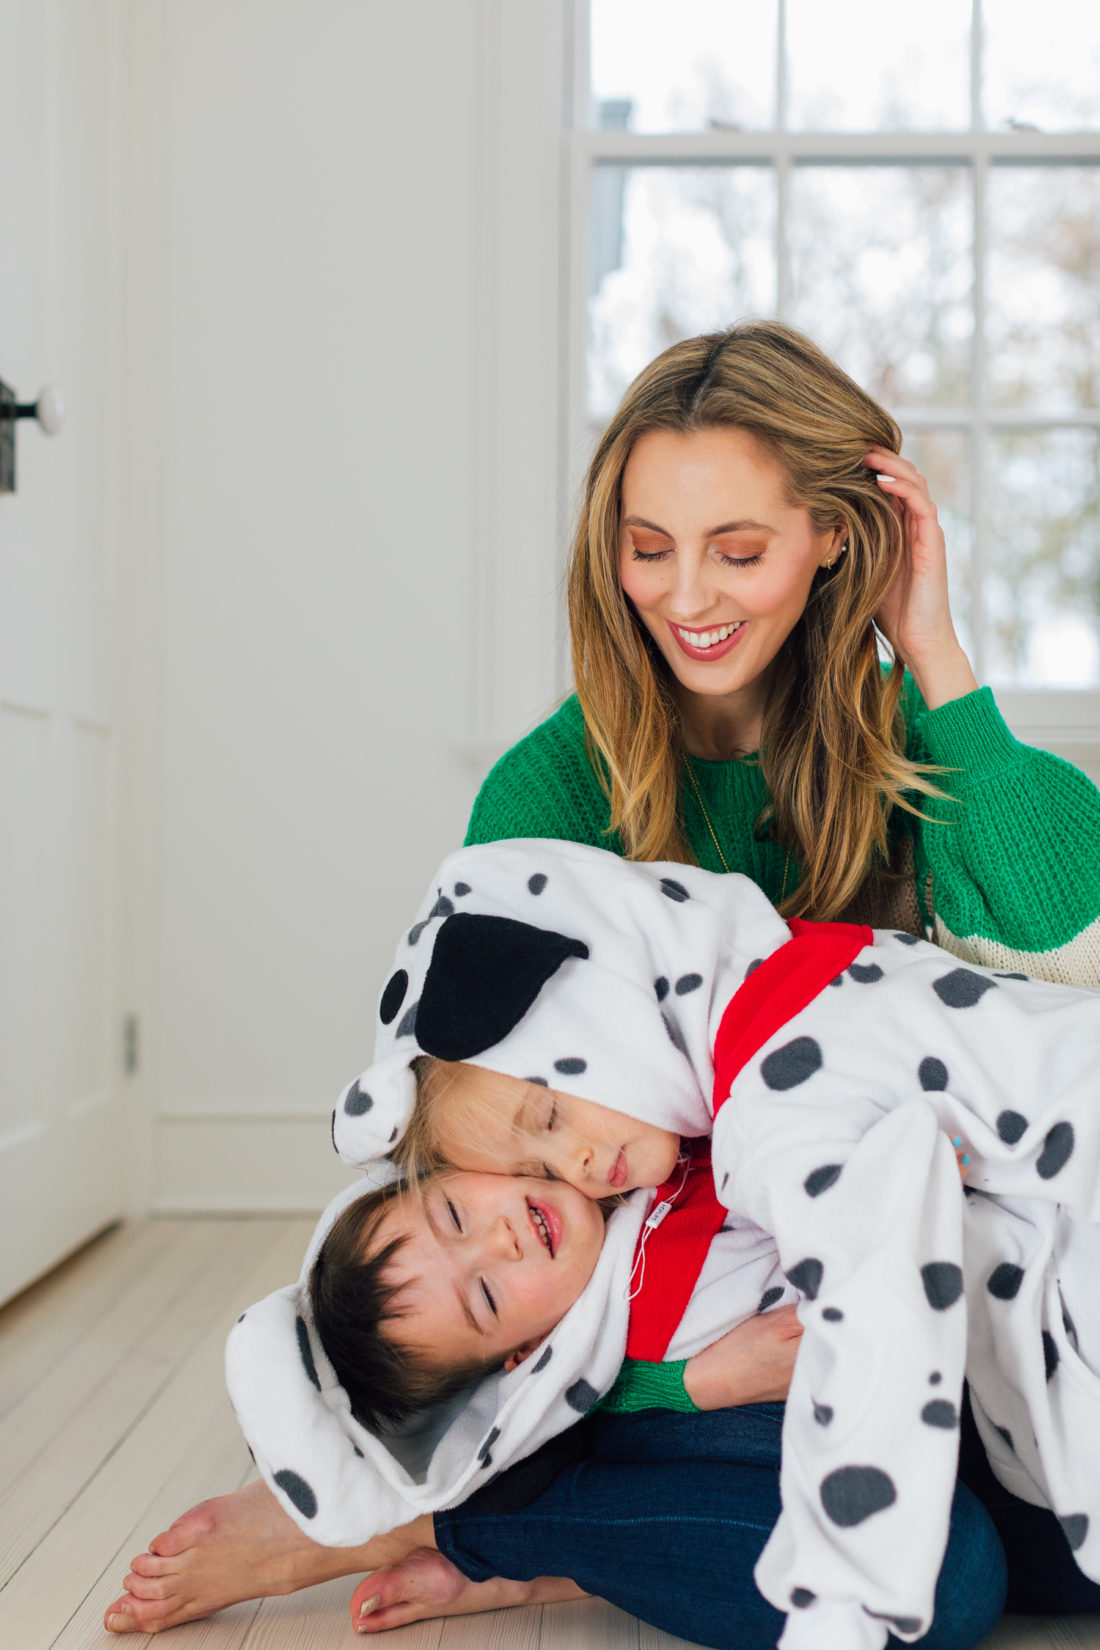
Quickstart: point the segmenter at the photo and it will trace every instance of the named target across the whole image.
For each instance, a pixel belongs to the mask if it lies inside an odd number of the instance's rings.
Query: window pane
[[[969,64],[970,6],[959,0],[922,0],[921,4],[882,5],[880,0],[787,0],[790,124],[792,129],[822,131],[959,130],[970,126]]]
[[[1100,687],[1100,431],[1067,429],[1000,436],[993,441],[992,541],[986,586],[987,672],[991,681],[1025,687]]]
[[[1100,15],[1093,0],[1044,0],[1038,11],[1034,0],[987,0],[983,8],[983,97],[985,124],[993,130],[1015,125],[1034,126],[1047,131],[1089,129],[1100,125]]]
[[[761,166],[641,167],[600,166],[593,175],[588,377],[589,412],[603,420],[613,411],[628,384],[652,358],[671,343],[696,334],[724,327],[745,316],[773,313],[775,302],[775,182],[773,169]]]
[[[966,167],[923,166],[805,166],[792,172],[790,238],[792,278],[791,319],[839,361],[864,388],[888,406],[962,406],[967,400],[972,326],[970,176]]]
[[[1041,409],[1100,405],[1100,166],[994,166],[989,177],[988,343],[991,396],[996,406],[1027,405]]]
[[[774,125],[776,0],[734,4],[726,0],[630,0],[591,0],[591,75],[594,125],[650,132],[704,130],[715,124],[740,129],[758,129]]]
[[[905,435],[902,452],[926,477],[946,541],[951,609],[959,639],[967,652],[973,655],[973,632],[971,608],[972,517],[971,506],[971,453],[969,436],[963,431],[922,431]]]

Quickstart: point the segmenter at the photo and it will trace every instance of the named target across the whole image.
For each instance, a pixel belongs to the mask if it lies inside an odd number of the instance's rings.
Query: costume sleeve
[[[935,941],[967,961],[1070,984],[1100,988],[1100,791],[1084,773],[1059,757],[1019,742],[1005,724],[990,689],[982,688],[929,712],[913,683],[907,678],[905,698],[909,757],[934,764],[945,771],[932,777],[948,797],[915,799],[926,818],[914,822],[918,878],[922,891],[930,873]]]
[[[812,1103],[766,1088],[756,1072],[744,1072],[718,1117],[712,1155],[721,1199],[775,1234],[784,1271],[803,1296],[799,1313],[804,1331],[785,1412],[781,1482],[783,1513],[755,1569],[759,1590],[787,1618],[782,1650],[880,1650],[890,1630],[906,1640],[926,1633],[932,1620],[935,1585],[946,1544],[957,1457],[957,1432],[966,1350],[966,1316],[962,1290],[962,1193],[952,1147],[923,1096],[884,1113],[868,1099],[854,1106],[824,1072],[814,1078]]]

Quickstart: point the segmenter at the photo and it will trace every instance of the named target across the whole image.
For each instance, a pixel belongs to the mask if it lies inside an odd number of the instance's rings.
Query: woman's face
[[[807,509],[787,503],[782,471],[749,434],[733,428],[712,428],[684,434],[658,429],[638,439],[623,470],[619,572],[623,589],[683,690],[707,698],[735,695],[761,680],[804,610],[816,570],[838,554],[844,535],[841,527],[822,535],[814,531]]]

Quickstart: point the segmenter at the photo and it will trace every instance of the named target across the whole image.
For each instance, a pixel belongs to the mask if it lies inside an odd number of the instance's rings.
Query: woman
[[[606,846],[631,858],[684,860],[750,874],[786,915],[863,921],[923,933],[973,962],[1100,986],[1100,793],[1076,768],[1014,740],[987,689],[979,689],[949,613],[944,539],[925,481],[903,457],[897,424],[801,334],[766,321],[675,344],[640,374],[602,437],[588,472],[568,578],[576,694],[497,763],[474,805],[467,842],[542,835]],[[738,1560],[711,1529],[730,1599],[731,1643],[773,1642],[780,1620],[755,1594],[750,1573],[776,1512],[780,1406],[762,1403],[700,1416],[676,1366],[627,1364],[588,1441],[590,1456],[520,1508],[509,1499],[508,1480],[435,1521],[434,1538],[463,1574],[448,1573],[436,1555],[366,1580],[355,1596],[378,1628],[450,1607],[489,1607],[527,1596],[486,1578],[539,1574],[561,1552],[575,1580],[681,1635],[722,1644],[705,1559],[691,1567],[688,1527],[705,1505],[721,1520],[757,1527]],[[1009,1553],[1009,1607],[1052,1612],[1100,1609],[1100,1591],[1081,1576],[1052,1514],[1017,1501],[995,1483],[970,1426],[964,1434],[964,1473],[990,1508]],[[961,1590],[961,1544],[981,1571],[979,1519],[958,1502],[967,1537],[951,1543],[940,1586]],[[636,1516],[633,1558],[619,1553],[620,1511],[657,1504],[664,1532]],[[895,657],[889,672],[880,665],[876,628]],[[967,1583],[977,1620],[983,1607],[973,1576]]]
[[[1016,743],[970,669],[950,622],[943,537],[923,478],[901,457],[895,423],[807,340],[777,323],[757,323],[673,346],[633,384],[593,457],[573,549],[569,594],[577,694],[497,763],[474,807],[468,841],[540,835],[592,843],[640,859],[672,858],[750,874],[787,915],[857,919],[918,932],[929,919],[939,942],[977,961],[1086,984],[1100,984],[1100,795],[1073,767]],[[354,1553],[309,1547],[261,1485],[192,1510],[140,1557],[106,1623],[117,1631],[156,1630],[261,1591],[284,1591],[360,1567],[375,1570],[353,1595],[353,1616],[365,1632],[428,1616],[595,1592],[652,1622],[705,1645],[774,1646],[783,1620],[756,1592],[751,1570],[778,1516],[779,1428],[797,1337],[755,1319],[686,1367],[628,1364],[605,1406],[544,1457],[535,1456],[462,1505]],[[1004,1554],[985,1506],[960,1485],[927,1648],[973,1645],[991,1629],[1004,1601]],[[974,1481],[1010,1548],[1011,1603],[1034,1610],[1100,1609],[1100,1591],[1081,1577],[1052,1515],[1016,1502],[991,1481],[975,1439]],[[876,624],[896,655],[889,674],[878,663]]]

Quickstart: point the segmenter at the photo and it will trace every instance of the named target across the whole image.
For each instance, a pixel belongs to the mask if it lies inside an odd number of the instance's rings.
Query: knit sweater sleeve
[[[609,804],[585,746],[583,716],[575,696],[571,696],[557,711],[501,757],[483,783],[472,812],[466,838],[467,845],[521,837],[540,837],[583,843],[623,854],[618,837],[609,830]]]
[[[1100,987],[1100,792],[1084,773],[1060,758],[1022,743],[1011,734],[988,687],[929,711],[912,683],[907,681],[906,705],[909,755],[945,770],[934,779],[947,796],[919,800],[925,820],[915,822],[917,872],[923,884],[929,875],[936,942],[968,961],[1072,984]]]

